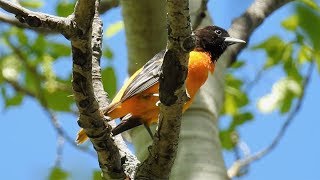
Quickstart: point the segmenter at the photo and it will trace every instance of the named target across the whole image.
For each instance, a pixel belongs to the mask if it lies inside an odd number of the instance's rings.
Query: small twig
[[[231,178],[237,175],[241,170],[241,168],[251,163],[260,159],[270,153],[278,145],[280,141],[283,137],[289,126],[293,121],[297,114],[300,110],[305,96],[305,92],[310,80],[314,66],[314,61],[312,61],[309,66],[307,72],[306,76],[302,84],[302,92],[300,97],[295,107],[291,111],[288,115],[287,118],[281,128],[279,132],[270,145],[258,152],[243,159],[239,160],[235,162],[234,163],[228,171],[228,176]]]
[[[46,113],[50,120],[50,122],[56,131],[58,135],[64,138],[69,144],[75,148],[92,156],[92,157],[96,157],[96,156],[95,152],[91,151],[87,148],[80,146],[77,145],[72,137],[69,136],[62,127],[54,112],[48,108],[45,102],[42,102],[42,105],[43,109]]]
[[[17,15],[15,16],[19,21],[21,23],[26,24],[31,27],[35,29],[39,28],[42,29],[49,29],[54,32],[58,32],[62,34],[67,38],[71,38],[77,35],[77,32],[75,28],[71,23],[71,18],[69,17],[67,18],[55,16],[43,13],[31,11],[19,5],[9,1],[5,0],[0,0],[0,7],[4,10],[8,12]]]
[[[60,167],[61,165],[63,153],[64,141],[64,137],[60,135],[58,135],[57,140],[56,157],[54,165],[56,167]]]

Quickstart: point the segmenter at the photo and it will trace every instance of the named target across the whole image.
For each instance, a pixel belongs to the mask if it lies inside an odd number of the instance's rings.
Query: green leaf
[[[51,92],[45,91],[44,93],[44,97],[46,100],[48,104],[49,108],[58,111],[70,111],[72,103],[74,102],[73,98],[70,97],[70,95],[72,95],[67,92],[61,91],[57,91]]]
[[[241,125],[253,119],[253,116],[251,112],[246,112],[238,114],[237,114],[233,116],[233,120],[230,126],[230,129],[235,129],[236,127]]]
[[[296,10],[298,15],[300,19],[300,26],[305,33],[312,44],[314,49],[320,49],[320,38],[319,34],[320,24],[320,12],[313,9],[308,6],[302,5],[303,4],[299,4],[296,6]]]
[[[104,69],[101,74],[102,74],[104,89],[107,93],[108,93],[109,97],[114,97],[115,94],[117,89],[116,84],[116,76],[113,68],[112,67],[108,67]]]
[[[39,82],[38,77],[36,77],[34,73],[33,73],[28,70],[26,70],[25,75],[25,79],[24,84],[25,82],[24,86],[30,91],[36,94],[38,94],[39,89],[40,85],[40,80]]]
[[[110,47],[107,46],[103,51],[103,56],[107,58],[108,59],[112,59],[113,57],[113,53],[110,48]]]
[[[297,28],[299,23],[299,19],[297,15],[292,15],[294,16],[291,16],[283,21],[281,22],[283,23],[281,23],[284,28],[290,31],[295,31]]]
[[[48,180],[67,180],[69,176],[69,173],[58,167],[54,167],[53,169],[52,167],[50,174],[48,178]]]
[[[69,3],[65,1],[64,1],[60,3],[59,3],[56,9],[56,12],[58,16],[61,16],[66,17],[73,13],[74,9],[74,3]]]
[[[6,97],[5,100],[5,106],[6,108],[12,106],[16,106],[21,104],[23,100],[24,96],[22,93],[17,93],[12,97],[8,97],[10,98]]]
[[[15,81],[15,82],[18,81],[21,69],[22,69],[22,63],[16,58],[14,54],[7,56],[3,58],[2,59],[0,62],[0,67],[1,71],[0,72],[2,77],[8,80]]]
[[[23,45],[27,45],[28,43],[28,38],[24,31],[20,29],[17,29],[16,33],[17,35],[18,41]]]
[[[70,46],[66,45],[67,44],[57,43],[52,43],[48,44],[49,48],[50,46],[49,53],[54,59],[56,59],[63,56],[70,56],[71,52]]]
[[[234,96],[229,95],[231,94],[226,94],[225,99],[223,110],[225,114],[232,115],[236,114],[238,111],[238,107],[235,99]]]
[[[304,45],[302,45],[299,50],[298,52],[297,59],[300,64],[305,64],[303,63],[308,62],[310,61],[312,57],[311,58],[312,53],[310,48],[308,46]]]
[[[235,146],[236,144],[235,139],[237,138],[233,138],[237,136],[237,135],[236,131],[232,130],[228,129],[230,130],[224,130],[220,131],[219,135],[221,143],[223,148],[227,150],[232,150]]]
[[[107,38],[109,38],[113,36],[118,33],[118,32],[124,28],[124,24],[123,21],[118,21],[118,22],[111,24],[106,30],[105,34]]]
[[[102,180],[101,170],[100,172],[100,170],[96,170],[93,172],[93,176],[92,180]]]
[[[292,105],[292,102],[295,97],[293,93],[288,91],[285,95],[285,96],[281,102],[280,108],[280,112],[283,114],[287,113],[290,109]]]
[[[317,3],[313,0],[299,0],[302,2],[306,5],[310,7],[311,8],[315,9],[319,9],[319,7]]]
[[[240,60],[236,61],[236,62],[232,64],[231,68],[237,69],[240,68],[245,65],[245,62],[243,61],[238,61]]]
[[[293,79],[299,82],[301,82],[303,78],[300,73],[298,68],[296,64],[293,60],[289,61],[288,61],[284,63],[284,69],[289,78]]]
[[[231,74],[227,74],[225,78],[227,86],[228,86],[236,88],[240,88],[243,84],[242,80],[236,78]]]
[[[43,6],[43,2],[42,1],[34,0],[22,0],[24,1],[19,1],[20,5],[23,7],[29,8],[33,8],[35,9],[39,8]]]
[[[260,44],[257,45],[253,47],[254,50],[261,49],[265,50],[267,54],[268,58],[264,66],[265,68],[269,68],[280,63],[283,55],[283,53],[286,47],[286,43],[278,36],[272,36]]]
[[[44,36],[42,35],[38,35],[34,42],[32,46],[32,52],[36,53],[38,57],[40,56],[44,56],[43,55],[46,49],[45,47],[47,47],[47,43],[48,44]]]

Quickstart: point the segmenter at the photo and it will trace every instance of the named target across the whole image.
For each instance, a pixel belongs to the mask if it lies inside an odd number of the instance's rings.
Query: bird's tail
[[[88,138],[88,137],[85,132],[84,129],[81,128],[78,132],[77,135],[76,142],[78,145],[84,143]]]

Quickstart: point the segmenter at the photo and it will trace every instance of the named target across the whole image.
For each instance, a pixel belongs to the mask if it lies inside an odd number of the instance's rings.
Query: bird
[[[140,125],[144,125],[152,138],[152,133],[149,127],[152,123],[157,123],[159,111],[159,79],[164,56],[166,51],[164,50],[158,53],[141,68],[134,73],[125,83],[116,95],[110,104],[103,113],[108,119],[113,120],[118,118],[122,119],[119,125],[112,129],[112,135],[114,136]],[[226,30],[220,27],[213,25],[203,27],[194,31],[195,43],[195,48],[189,53],[188,72],[185,82],[186,84],[186,90],[190,98],[183,106],[183,112],[189,108],[194,99],[195,95],[208,78],[208,74],[214,72],[215,66],[219,58],[227,48],[229,46],[238,43],[247,43],[244,41],[230,36]],[[88,138],[83,129],[79,130],[76,141],[79,145],[85,142]]]

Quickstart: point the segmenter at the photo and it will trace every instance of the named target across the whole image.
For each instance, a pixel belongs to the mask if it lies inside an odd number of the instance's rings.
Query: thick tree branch
[[[158,129],[153,141],[153,145],[149,149],[150,154],[144,162],[138,168],[136,176],[137,179],[142,179],[146,178],[151,179],[168,179],[177,153],[178,144],[181,122],[182,108],[188,97],[186,93],[184,81],[185,81],[187,74],[189,53],[194,47],[194,40],[191,34],[191,29],[189,11],[189,0],[179,0],[171,1],[167,0],[168,39],[167,51],[165,55],[162,70],[163,72],[160,76],[160,108],[160,112]]]
[[[62,34],[67,38],[71,38],[75,33],[75,27],[71,24],[71,20],[69,17],[67,18],[55,16],[43,13],[38,12],[34,12],[22,7],[19,5],[9,1],[4,0],[0,0],[0,7],[6,11],[15,15],[19,22],[27,25],[34,29],[38,29],[38,27],[40,32],[42,28],[43,29],[50,29],[51,31],[58,32]]]
[[[271,143],[267,147],[256,153],[246,157],[246,158],[235,161],[228,171],[228,175],[231,179],[232,178],[238,175],[242,168],[252,163],[253,162],[258,160],[262,158],[268,154],[278,146],[281,139],[282,139],[288,128],[300,110],[304,100],[306,90],[310,80],[314,67],[315,64],[313,60],[309,66],[307,74],[302,84],[302,93],[298,100],[297,104],[296,105],[291,111],[288,115],[287,118],[276,136]]]
[[[107,94],[104,90],[102,82],[101,73],[100,61],[102,53],[101,51],[102,47],[102,22],[100,18],[98,13],[95,13],[94,19],[92,25],[92,47],[93,51],[92,68],[92,75],[93,89],[99,105],[101,110],[107,108],[108,104]],[[136,169],[139,162],[135,156],[131,153],[121,136],[114,137],[115,143],[119,149],[123,168],[126,175],[133,179],[134,174]],[[110,121],[109,124],[113,127],[117,126],[116,125],[115,121]]]
[[[228,30],[230,35],[244,40],[249,43],[249,39],[253,32],[268,16],[281,7],[286,4],[294,0],[255,0],[250,7],[246,10],[244,14],[234,20],[230,29]],[[238,44],[228,48],[227,52],[226,53],[225,52],[223,57],[225,62],[226,62],[227,66],[229,66],[234,62],[236,61],[237,56],[245,46],[245,44]]]
[[[128,149],[124,144],[123,140],[118,138],[114,141],[110,135],[112,127],[107,123],[105,123],[106,120],[102,113],[102,109],[108,106],[106,93],[104,92],[101,80],[100,67],[99,63],[101,55],[102,31],[102,24],[98,13],[99,1],[92,1],[88,2],[79,0],[76,5],[74,20],[83,34],[77,39],[71,41],[72,45],[73,59],[73,87],[76,103],[79,109],[80,115],[78,122],[79,126],[83,128],[93,145],[98,154],[98,158],[101,170],[105,179],[122,179],[126,177],[124,169],[130,178],[138,162]],[[121,150],[120,154],[117,144]],[[123,165],[121,160],[125,160]]]

